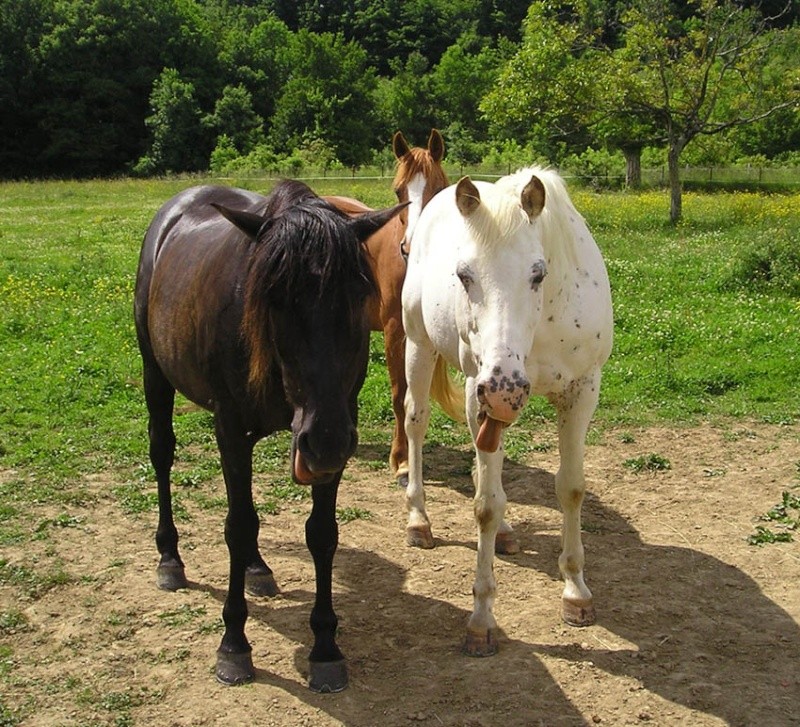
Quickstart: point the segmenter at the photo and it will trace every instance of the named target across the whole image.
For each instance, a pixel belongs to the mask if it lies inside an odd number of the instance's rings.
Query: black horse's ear
[[[411,203],[405,202],[382,210],[369,211],[351,219],[350,224],[358,240],[362,242],[376,232],[401,211]]]
[[[246,211],[234,210],[212,202],[211,205],[228,220],[253,240],[257,239],[259,231],[266,221],[263,217]]]
[[[402,159],[410,150],[410,148],[401,131],[397,131],[393,136],[392,143],[393,153],[398,160]]]

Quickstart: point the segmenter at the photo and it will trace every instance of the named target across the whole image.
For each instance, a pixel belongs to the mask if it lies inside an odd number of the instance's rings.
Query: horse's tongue
[[[496,451],[499,447],[501,434],[504,427],[503,423],[487,415],[484,419],[480,426],[476,441],[476,447],[482,451],[491,453]]]
[[[297,481],[302,484],[313,484],[315,477],[313,473],[308,468],[305,463],[305,461],[298,448],[295,453],[294,468],[294,474]]]

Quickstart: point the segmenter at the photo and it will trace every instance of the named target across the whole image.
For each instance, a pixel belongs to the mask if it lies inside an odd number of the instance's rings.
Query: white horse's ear
[[[542,212],[545,202],[545,189],[543,184],[537,176],[533,175],[531,179],[522,191],[521,196],[521,205],[531,222]]]
[[[481,201],[479,191],[472,181],[469,176],[465,176],[457,183],[456,190],[456,203],[459,210],[464,217],[470,216],[478,207]]]

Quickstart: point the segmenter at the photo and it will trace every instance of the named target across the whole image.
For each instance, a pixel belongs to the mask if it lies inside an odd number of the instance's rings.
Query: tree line
[[[167,173],[237,166],[270,169],[312,161],[316,166],[353,167],[385,160],[391,133],[399,128],[412,138],[425,138],[432,126],[444,131],[450,160],[466,163],[504,159],[559,163],[593,154],[623,154],[633,182],[642,153],[654,148],[676,163],[688,146],[718,163],[742,157],[791,158],[800,143],[798,103],[800,57],[796,2],[728,0],[592,0],[524,2],[513,0],[0,0],[0,174],[3,178]]]

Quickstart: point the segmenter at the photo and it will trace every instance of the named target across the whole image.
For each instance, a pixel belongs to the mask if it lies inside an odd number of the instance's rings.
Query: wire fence
[[[779,167],[748,165],[726,166],[681,166],[680,177],[683,184],[693,184],[710,187],[744,186],[749,187],[800,187],[800,167]],[[394,175],[394,167],[363,167],[351,170],[341,170],[300,169],[297,173],[259,172],[237,174],[229,179],[272,180],[287,176],[309,182],[320,180],[346,180],[350,179],[369,180],[391,179]],[[515,171],[519,165],[445,165],[445,169],[452,180],[469,174],[472,178],[495,179]],[[627,182],[624,172],[573,173],[569,170],[559,170],[564,178],[581,184],[610,187],[624,187]],[[641,183],[643,187],[662,187],[668,185],[668,173],[666,165],[641,169]]]

